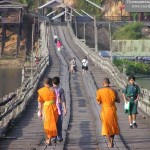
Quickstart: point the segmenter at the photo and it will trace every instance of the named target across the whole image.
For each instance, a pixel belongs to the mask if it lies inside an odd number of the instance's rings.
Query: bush
[[[121,27],[117,30],[115,32],[113,35],[113,39],[116,40],[131,40],[138,39],[142,38],[142,32],[141,30],[143,25],[141,24],[143,23],[139,23],[138,22],[134,23],[131,23],[125,26]]]
[[[150,75],[150,65],[139,62],[137,62],[129,60],[121,59],[123,60],[119,59],[114,59],[113,62],[115,66],[117,66],[120,71],[123,72],[124,68],[126,71],[126,75]]]

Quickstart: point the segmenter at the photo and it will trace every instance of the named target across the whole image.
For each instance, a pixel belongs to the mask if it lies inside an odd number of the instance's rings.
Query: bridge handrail
[[[42,55],[44,56],[41,60],[36,68],[33,73],[34,76],[32,77],[33,78],[29,77],[22,83],[22,87],[20,88],[15,92],[16,96],[6,103],[1,107],[0,108],[0,109],[4,110],[0,113],[0,137],[2,137],[10,123],[12,123],[15,119],[19,117],[25,109],[27,105],[32,99],[33,93],[37,90],[37,86],[40,80],[40,79],[43,75],[45,70],[49,64],[49,53],[47,45],[48,41],[47,31],[48,29],[45,24],[46,23],[41,23],[44,25],[41,25],[42,43],[41,43],[43,48],[44,48],[45,53]],[[43,49],[40,51],[42,51]],[[44,35],[46,36],[43,36]]]
[[[118,70],[116,66],[114,66],[108,58],[104,58],[97,53],[94,52],[86,45],[79,39],[76,37],[69,23],[68,22],[68,27],[72,36],[73,39],[77,44],[84,52],[95,64],[96,65],[101,67],[107,74],[111,76],[111,77],[115,82],[121,89],[121,90],[124,89],[127,83],[127,77]],[[146,116],[144,117],[149,117],[150,111],[150,90],[142,88],[141,89],[141,93],[142,93],[139,101],[138,106],[143,114]]]

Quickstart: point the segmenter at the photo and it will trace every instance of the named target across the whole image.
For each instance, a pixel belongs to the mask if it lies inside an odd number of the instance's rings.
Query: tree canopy
[[[122,27],[118,28],[115,32],[113,36],[113,39],[118,40],[131,40],[138,39],[142,38],[142,33],[141,31],[143,24],[138,22],[133,22],[135,23],[131,23]]]
[[[75,0],[75,8],[79,11],[84,10],[91,15],[92,15],[95,16],[93,15],[100,16],[101,14],[101,10],[98,8],[97,8],[91,4],[84,0]],[[89,0],[95,3],[100,6],[101,6],[102,2],[102,0]]]

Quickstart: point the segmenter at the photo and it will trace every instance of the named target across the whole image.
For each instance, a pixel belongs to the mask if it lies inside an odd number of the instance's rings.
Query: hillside
[[[98,5],[103,7],[105,8],[105,12],[104,10],[103,12],[94,6],[93,6],[84,0],[62,0],[63,2],[69,6],[71,6],[75,8],[79,11],[83,10],[82,9],[86,11],[88,10],[88,13],[92,15],[101,16],[101,15],[108,16],[120,16],[121,14],[120,6],[121,8],[123,5],[122,0],[90,0],[92,1]],[[49,0],[12,0],[14,1],[23,3],[28,5],[28,8],[31,10],[36,10],[38,6],[43,4],[47,2]],[[123,8],[122,13],[123,16],[129,15],[128,14]]]
[[[93,6],[84,0],[63,0],[69,5],[73,5],[73,7],[75,7],[78,11],[82,10],[82,9],[86,11],[88,10],[88,13],[92,15],[101,16],[101,15],[106,16],[125,16],[130,15],[125,11],[124,7],[122,10],[122,14],[121,15],[121,10],[120,8],[124,6],[122,2],[122,0],[90,0],[92,1],[98,5],[103,7],[104,9],[105,7],[105,11],[103,11],[103,12],[94,6]]]

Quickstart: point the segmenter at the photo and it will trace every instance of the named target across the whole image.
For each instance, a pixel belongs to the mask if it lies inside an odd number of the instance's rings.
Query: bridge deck
[[[78,46],[74,43],[72,38],[67,27],[63,26],[56,27],[56,29],[61,38],[62,41],[65,48],[59,56],[60,62],[58,61],[58,57],[54,51],[53,43],[50,44],[51,66],[47,71],[45,75],[49,75],[52,77],[56,75],[60,75],[60,67],[57,66],[61,66],[65,65],[61,63],[61,57],[67,61],[74,56],[77,58],[77,62],[79,70],[77,74],[71,76],[70,80],[71,94],[71,116],[66,140],[65,149],[72,150],[84,149],[89,150],[95,150],[99,149],[99,144],[102,150],[107,149],[105,138],[101,137],[102,136],[97,137],[96,130],[96,123],[94,120],[93,114],[90,107],[89,94],[85,87],[85,83],[84,79],[86,79],[88,84],[88,79],[86,76],[82,76],[80,70],[80,61],[84,58],[84,54],[83,54]],[[6,135],[6,138],[0,140],[0,150],[11,150],[16,149],[20,150],[22,149],[26,150],[37,149],[44,150],[43,141],[43,130],[42,123],[37,116],[37,97],[36,93],[35,93],[26,111],[20,120],[19,119]],[[121,132],[121,137],[117,136],[115,139],[115,147],[113,150],[125,150],[124,144],[126,145],[127,149],[150,150],[150,127],[148,121],[142,118],[139,114],[137,120],[138,125],[139,125],[137,129],[129,129],[128,124],[127,116],[124,112],[123,107],[123,100],[121,104],[117,104],[118,112],[119,124]],[[101,81],[104,77],[108,76],[100,69],[96,67],[90,62],[89,66],[89,70],[92,76],[94,82],[96,87],[101,87]],[[58,150],[62,150],[62,144],[57,144],[56,149]],[[45,150],[50,150],[54,148],[50,146]],[[97,138],[100,138],[101,142],[99,143]],[[111,82],[114,87],[115,85],[112,80]],[[95,110],[99,107],[95,105]],[[122,137],[124,143],[123,145],[121,139]],[[99,131],[101,126],[99,123]],[[93,85],[90,86],[94,89]],[[89,143],[87,146],[87,142]]]
[[[128,118],[128,116],[124,113],[123,106],[123,100],[120,92],[121,103],[117,105],[118,112],[119,124],[121,132],[121,137],[123,141],[128,149],[137,149],[146,150],[150,149],[150,125],[149,121],[146,120],[140,115],[137,116],[137,121],[138,125],[139,125],[137,129],[129,129]],[[102,87],[102,86],[101,82],[104,77],[110,77],[104,73],[101,69],[99,69],[96,67],[91,63],[90,62],[89,70],[92,74],[94,79],[97,86],[98,87]],[[81,51],[73,41],[73,39],[72,39],[68,29],[65,27],[63,27],[67,43],[69,43],[70,47],[72,48],[79,59],[82,60],[84,57],[84,55]],[[111,80],[112,86],[115,86],[115,82],[114,84]],[[118,148],[121,149],[121,148],[122,147]]]

